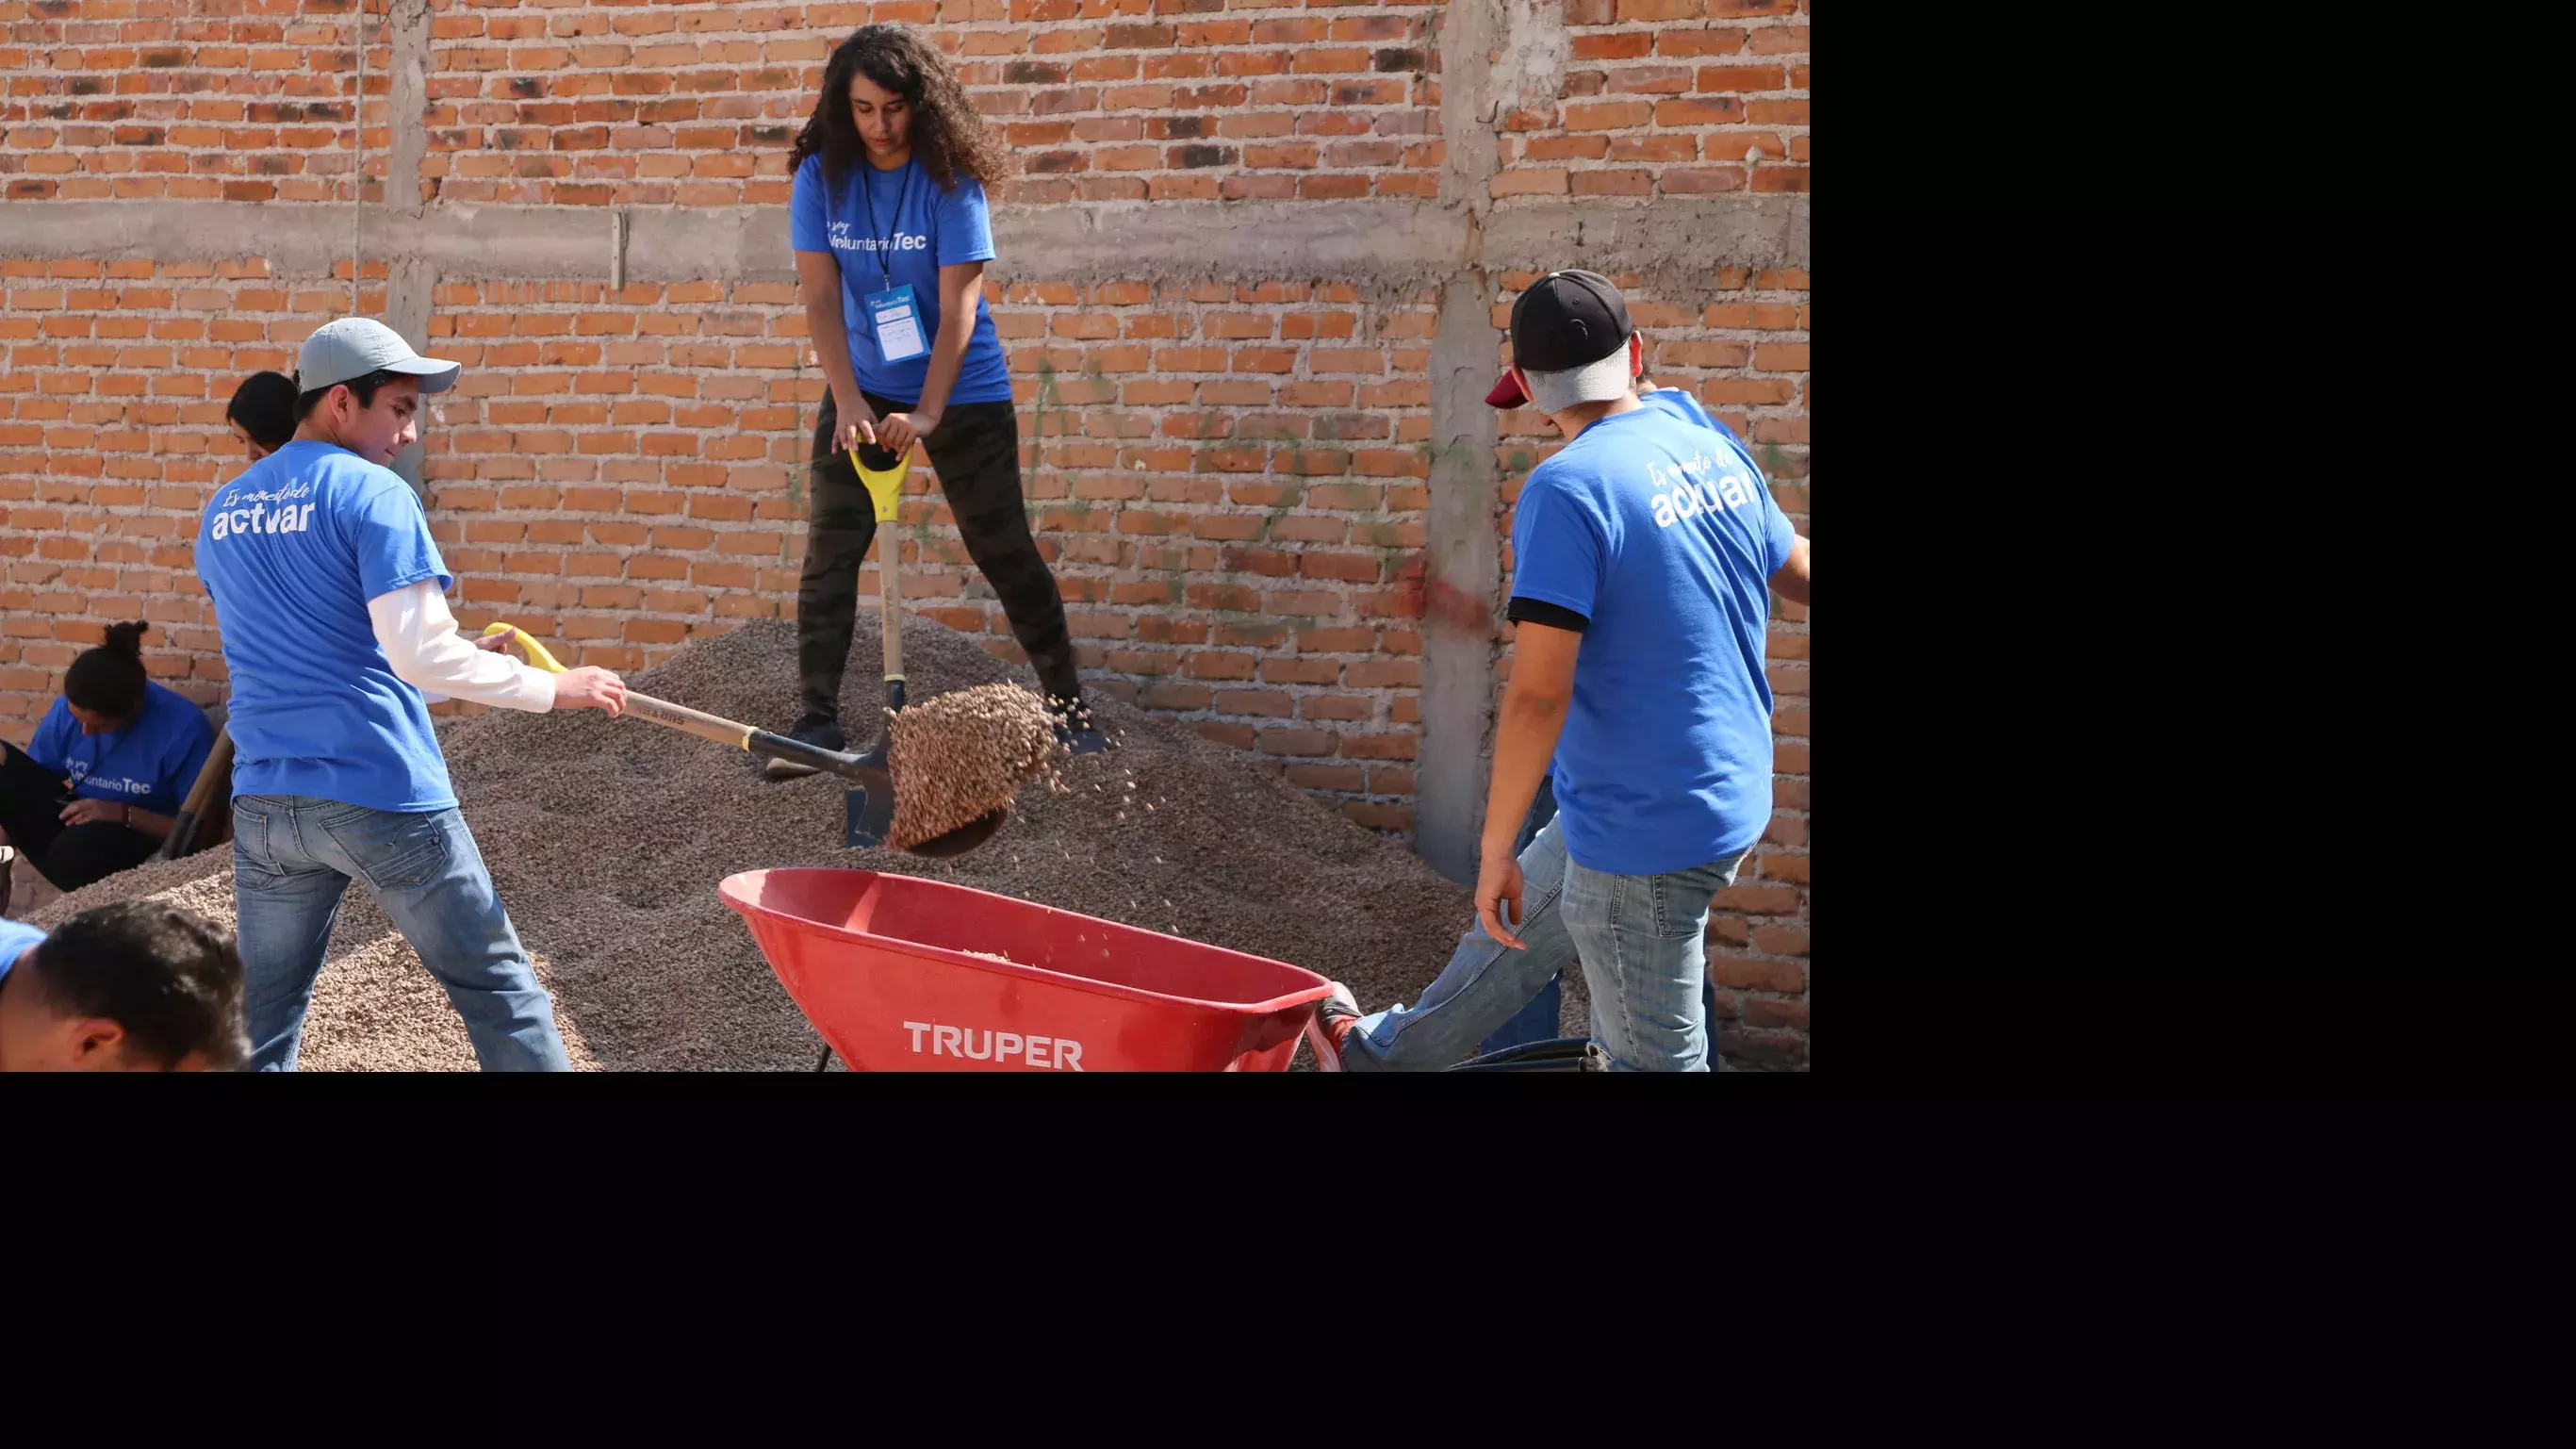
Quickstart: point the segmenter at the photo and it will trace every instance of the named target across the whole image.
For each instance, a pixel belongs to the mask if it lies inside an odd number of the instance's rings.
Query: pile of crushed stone
[[[823,1044],[770,972],[742,919],[718,900],[716,882],[737,870],[797,866],[863,868],[944,880],[1296,964],[1349,984],[1365,1010],[1419,998],[1473,918],[1472,896],[1406,850],[1328,809],[1255,762],[1164,717],[1094,694],[1095,719],[1116,747],[1107,754],[1056,758],[1054,777],[1020,790],[1007,826],[981,849],[947,861],[840,847],[845,783],[827,774],[769,783],[754,757],[643,722],[584,711],[535,715],[497,710],[446,724],[441,739],[467,817],[511,916],[556,1002],[558,1026],[576,1065],[587,1069],[810,1070]],[[300,1062],[304,1069],[474,1069],[456,1013],[361,884],[347,895],[309,1018]],[[637,690],[726,717],[783,729],[798,713],[794,629],[789,621],[757,621],[694,645],[629,681]],[[39,926],[103,901],[160,894],[226,922],[232,918],[230,850],[223,848],[113,876],[44,908]],[[1024,677],[965,635],[918,617],[903,626],[908,680],[913,699]],[[867,748],[883,711],[876,621],[862,616],[840,709],[854,748]],[[1565,1019],[1583,1020],[1579,973],[1571,974]]]

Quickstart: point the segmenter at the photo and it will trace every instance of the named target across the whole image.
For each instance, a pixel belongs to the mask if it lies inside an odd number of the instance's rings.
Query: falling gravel
[[[1007,825],[982,849],[945,861],[840,846],[845,782],[827,774],[772,784],[749,755],[644,723],[586,711],[536,715],[497,710],[446,724],[441,739],[467,817],[511,916],[556,1004],[557,1022],[576,1065],[588,1069],[811,1070],[822,1045],[714,887],[737,870],[797,866],[864,868],[943,880],[1293,963],[1348,983],[1366,1010],[1419,997],[1472,917],[1472,897],[1405,850],[1331,811],[1250,759],[1171,721],[1103,696],[1092,703],[1110,753],[1057,759],[1053,776],[1020,789]],[[308,1021],[301,1064],[306,1069],[472,1070],[473,1059],[454,1010],[361,885],[347,895]],[[697,644],[629,681],[636,689],[704,711],[778,728],[798,714],[793,624],[761,620]],[[159,893],[225,921],[232,919],[229,848],[113,876],[36,913],[40,926],[105,901]],[[946,626],[916,617],[903,625],[909,682],[917,700],[1024,676]],[[841,709],[845,721],[881,719],[875,622],[862,618]]]
[[[1058,747],[1044,700],[1033,691],[1017,684],[997,683],[950,691],[915,704],[888,719],[888,768],[895,786],[895,808],[886,838],[897,849],[907,849],[958,828],[1011,803],[1021,786],[1043,774]]]

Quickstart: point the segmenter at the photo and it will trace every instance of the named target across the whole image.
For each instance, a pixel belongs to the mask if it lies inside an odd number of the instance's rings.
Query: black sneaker
[[[1098,728],[1087,706],[1079,696],[1049,696],[1047,702],[1050,712],[1055,716],[1054,727],[1058,741],[1071,755],[1082,755],[1106,752],[1110,747],[1109,742]]]
[[[808,710],[788,736],[802,743],[836,751],[845,751],[847,747],[844,735],[835,718]],[[767,778],[774,781],[796,778],[819,773],[816,766],[772,758],[765,763],[764,772]]]

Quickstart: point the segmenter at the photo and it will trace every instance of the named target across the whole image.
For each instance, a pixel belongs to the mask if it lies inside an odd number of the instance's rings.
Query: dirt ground
[[[542,715],[495,711],[445,724],[440,735],[464,810],[513,921],[556,1002],[557,1023],[581,1069],[810,1070],[822,1042],[778,984],[740,918],[718,900],[716,882],[737,870],[784,866],[867,868],[950,881],[1293,963],[1348,983],[1366,1010],[1417,998],[1473,918],[1471,891],[1443,880],[1414,854],[1331,811],[1247,758],[1162,717],[1094,695],[1112,753],[1059,760],[1057,777],[1023,788],[1008,825],[983,849],[949,861],[841,848],[844,784],[826,774],[771,784],[750,755],[644,723],[587,711]],[[472,1070],[462,1026],[432,979],[360,884],[345,901],[307,1026],[301,1065],[308,1070]],[[782,730],[796,715],[793,625],[761,620],[691,647],[629,685],[693,708]],[[23,915],[43,926],[89,904],[158,892],[227,922],[232,916],[229,847],[116,876]],[[914,618],[903,634],[912,697],[1025,676],[961,633]],[[874,739],[882,698],[874,621],[863,616],[841,704],[854,748]],[[1564,1020],[1579,1031],[1585,1009],[1579,975],[1569,980]]]

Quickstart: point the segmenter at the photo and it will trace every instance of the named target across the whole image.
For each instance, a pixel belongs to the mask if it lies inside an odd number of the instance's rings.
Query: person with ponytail
[[[830,55],[816,109],[793,145],[790,235],[812,339],[828,384],[812,439],[810,523],[797,612],[803,714],[790,733],[831,750],[849,748],[837,718],[840,687],[854,635],[858,575],[877,527],[849,453],[863,446],[902,456],[918,441],[928,453],[969,555],[990,584],[1057,717],[1059,737],[1078,754],[1107,748],[1086,710],[1059,589],[1031,534],[1022,488],[1016,415],[1007,363],[982,293],[984,264],[995,257],[985,186],[1006,174],[1009,157],[975,111],[944,56],[919,34],[899,24],[871,24],[856,31]],[[813,773],[812,768],[772,761],[771,778]]]
[[[139,621],[108,626],[103,644],[77,655],[64,676],[63,693],[44,715],[26,749],[0,742],[0,833],[50,882],[67,893],[143,862],[156,851],[210,752],[215,732],[207,714],[191,700],[146,678],[140,639],[150,626]],[[5,874],[0,874],[0,909],[5,909]]]

